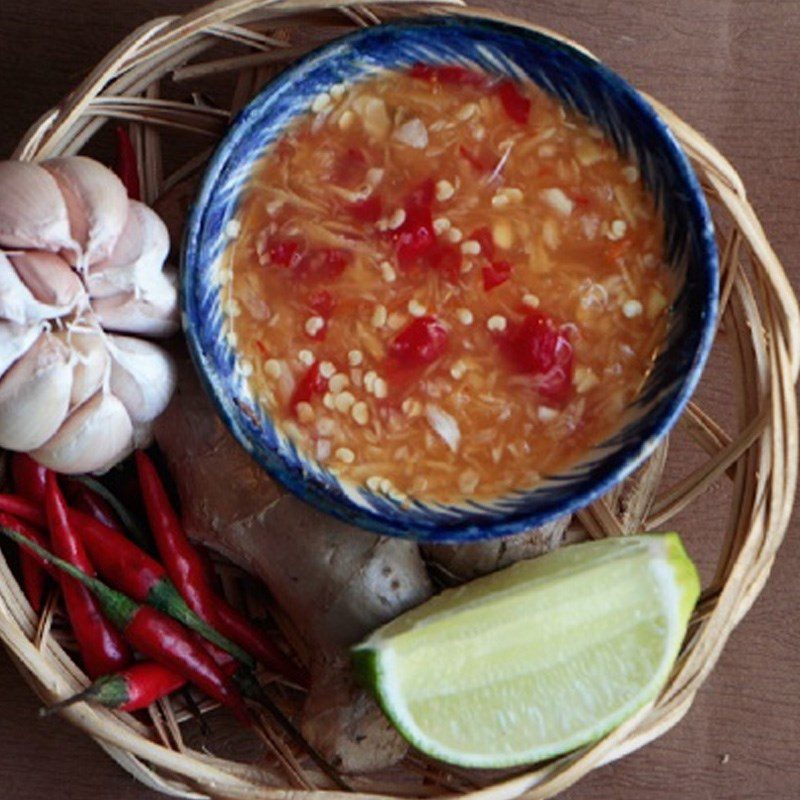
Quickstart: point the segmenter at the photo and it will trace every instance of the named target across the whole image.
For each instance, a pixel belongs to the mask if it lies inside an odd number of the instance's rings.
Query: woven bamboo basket
[[[697,458],[683,458],[679,478],[664,486],[665,442],[629,484],[624,498],[612,493],[579,513],[574,524],[591,537],[624,535],[642,529],[663,529],[677,514],[699,508],[711,486],[726,484],[729,507],[716,558],[672,676],[657,700],[596,744],[541,766],[504,773],[451,769],[413,754],[387,774],[348,776],[345,783],[310,761],[296,740],[266,714],[255,728],[262,747],[222,758],[207,740],[198,746],[191,714],[180,703],[162,702],[151,708],[146,719],[78,704],[62,712],[70,723],[88,734],[123,767],[148,786],[177,797],[269,798],[342,796],[348,793],[364,798],[425,797],[459,794],[495,800],[552,798],[598,766],[625,755],[661,735],[681,719],[716,662],[729,635],[763,589],[792,512],[798,457],[798,435],[795,384],[800,368],[800,318],[792,288],[749,203],[739,175],[718,151],[670,110],[649,98],[674,132],[697,170],[715,217],[721,256],[721,309],[714,357],[724,349],[735,397],[724,427],[705,413],[697,401],[690,404],[675,434],[690,438]],[[13,156],[33,161],[82,151],[104,154],[108,120],[128,121],[138,153],[145,201],[184,194],[201,170],[232,115],[277,71],[305,51],[352,28],[419,13],[499,16],[466,8],[456,0],[421,3],[410,0],[387,0],[378,4],[332,0],[218,0],[187,15],[158,18],[141,27],[114,49],[60,105],[47,112],[27,133]],[[71,658],[70,638],[62,631],[53,597],[40,619],[34,615],[5,560],[0,557],[0,636],[27,681],[46,705],[73,694],[88,681]],[[228,586],[237,581],[239,598],[248,581],[225,567]]]

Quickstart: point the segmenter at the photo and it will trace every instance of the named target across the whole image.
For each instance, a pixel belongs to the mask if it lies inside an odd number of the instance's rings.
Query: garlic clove
[[[10,259],[0,252],[0,318],[23,324],[31,324],[47,319],[61,316],[69,311],[69,307],[59,307],[39,302],[24,283],[15,269]]]
[[[112,395],[101,391],[80,406],[70,415],[52,438],[30,454],[38,462],[56,471],[68,474],[103,471],[111,467],[129,453],[133,445],[133,426],[122,403]]]
[[[74,352],[73,379],[70,400],[70,408],[76,408],[101,389],[110,373],[111,361],[106,343],[106,338],[100,327],[78,324],[56,333]]]
[[[72,384],[72,367],[69,349],[55,336],[45,331],[26,354],[8,370],[0,381],[0,446],[12,450],[27,451],[40,446],[52,437],[67,415]]]
[[[140,292],[130,291],[107,297],[92,299],[92,307],[103,327],[111,331],[157,337],[168,337],[179,329],[178,297],[175,282],[176,276],[173,270],[165,270],[158,281],[151,281],[147,287]]]
[[[101,163],[82,156],[71,156],[44,161],[42,165],[54,178],[65,201],[72,237],[80,248],[80,254],[75,254],[77,264],[82,267],[108,257],[121,234],[127,219],[129,202],[125,187],[117,176]]]
[[[111,368],[110,387],[115,396],[123,403],[134,425],[150,422],[164,411],[176,387],[176,371],[172,359],[162,348],[150,342],[130,337],[109,335],[107,341],[112,363]]]
[[[34,163],[17,161],[0,161],[0,247],[13,248],[29,248],[56,251],[73,248],[75,244],[71,236],[66,205],[54,178],[42,167]]]
[[[90,266],[87,278],[87,287],[92,298],[100,298],[135,290],[147,291],[151,284],[158,283],[170,247],[169,236],[166,226],[157,214],[145,205],[136,201],[129,201],[129,212],[125,226],[108,258]]]
[[[44,304],[64,309],[73,309],[85,295],[82,281],[65,260],[58,255],[49,252],[32,250],[8,257],[20,278],[36,300]]]
[[[44,329],[44,323],[29,325],[23,325],[14,322],[0,321],[0,377],[20,358],[30,349],[39,337]]]

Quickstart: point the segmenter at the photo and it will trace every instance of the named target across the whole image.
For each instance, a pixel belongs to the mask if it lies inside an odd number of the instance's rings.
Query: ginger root
[[[177,396],[156,425],[156,438],[169,463],[180,494],[185,525],[191,537],[220,552],[263,581],[290,622],[289,639],[298,640],[313,680],[300,725],[307,740],[333,765],[345,772],[376,770],[393,764],[404,756],[408,748],[369,694],[355,683],[347,648],[378,626],[425,600],[431,593],[431,585],[415,543],[378,537],[324,515],[284,491],[259,467],[224,428],[187,363],[182,364]]]

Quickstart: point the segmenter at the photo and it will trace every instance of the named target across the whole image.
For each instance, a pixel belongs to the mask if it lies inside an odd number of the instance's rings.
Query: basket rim
[[[746,195],[745,187],[734,168],[709,142],[665,106],[645,95],[669,125],[702,177],[704,189],[733,221],[734,230],[721,249],[728,268],[723,276],[722,307],[739,351],[743,396],[738,439],[714,442],[714,426],[705,425],[705,447],[712,455],[707,474],[690,476],[697,481],[683,493],[680,502],[691,503],[713,479],[736,467],[734,488],[744,493],[715,578],[696,611],[695,625],[672,677],[659,700],[593,746],[553,763],[467,794],[480,800],[545,799],[569,787],[592,769],[635,750],[670,729],[687,712],[700,686],[712,669],[730,633],[761,592],[790,520],[797,478],[798,458],[797,398],[794,389],[800,369],[800,313],[794,291]],[[112,51],[71,95],[40,118],[22,139],[14,157],[32,160],[78,149],[98,128],[79,128],[79,122],[90,115],[92,100],[125,75],[132,83],[137,64],[150,59],[156,72],[170,59],[203,49],[192,37],[216,37],[215,25],[237,25],[250,15],[360,7],[365,3],[334,0],[218,0],[182,16],[160,17],[140,27]],[[209,758],[200,753],[181,752],[144,737],[131,718],[80,706],[65,711],[64,716],[91,736],[132,774],[152,787],[176,796],[197,798],[218,795],[286,800],[287,794],[318,800],[347,794],[330,790],[267,787],[242,764]],[[0,561],[0,638],[40,697],[49,703],[74,692],[84,680],[72,661],[52,638],[43,642],[34,620],[4,559]],[[602,500],[580,516],[588,532],[620,532],[619,523]],[[505,14],[460,6],[459,0],[428,0],[424,5],[440,13],[515,19]],[[379,8],[405,13],[420,5],[412,0],[383,0]],[[752,260],[756,284],[751,282],[738,262],[742,252]],[[702,427],[702,411],[690,406],[686,415]],[[664,509],[674,508],[678,499],[662,498]],[[395,794],[356,793],[361,796],[395,798]],[[748,527],[741,519],[743,505],[749,508]],[[544,31],[526,20],[515,20],[520,25]]]

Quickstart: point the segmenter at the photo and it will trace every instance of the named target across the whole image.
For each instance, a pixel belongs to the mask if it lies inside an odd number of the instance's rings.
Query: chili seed
[[[319,372],[322,377],[326,379],[330,379],[337,371],[335,365],[328,361],[324,361],[320,363]]]
[[[345,131],[352,127],[352,126],[355,121],[355,115],[353,111],[347,108],[341,115],[338,122],[339,129]]]
[[[349,351],[348,356],[348,362],[351,366],[356,367],[363,363],[363,356],[362,351],[355,349]]]
[[[276,359],[268,359],[264,365],[265,374],[272,379],[279,379],[282,373],[282,362]]]
[[[472,324],[474,320],[474,316],[471,310],[462,307],[457,310],[456,313],[457,318],[460,323],[466,326],[468,326]]]
[[[312,112],[316,113],[321,111],[331,104],[331,96],[326,92],[322,92],[316,96],[313,101],[311,107]]]
[[[334,399],[334,408],[341,413],[346,413],[351,409],[355,402],[355,397],[350,391],[342,391],[341,393],[336,395]]]
[[[330,378],[329,383],[329,390],[335,395],[336,395],[343,391],[350,383],[348,376],[342,373],[337,373]]]
[[[308,367],[312,366],[315,362],[315,357],[312,351],[307,349],[303,349],[298,352],[298,360],[304,365]]]
[[[427,311],[425,306],[419,302],[416,298],[412,298],[408,304],[408,310],[411,315],[418,318],[426,315]]]
[[[385,379],[379,377],[375,379],[373,390],[375,397],[379,399],[385,399],[388,395],[388,385]]]
[[[463,232],[458,227],[452,227],[447,230],[447,237],[450,242],[456,244],[462,240],[463,236]]]
[[[325,327],[325,320],[320,316],[312,316],[305,321],[305,331],[310,336],[315,336]]]
[[[628,183],[632,184],[636,182],[639,178],[639,169],[635,166],[630,165],[623,168],[622,172],[623,176]]]
[[[507,321],[505,317],[501,315],[492,315],[487,322],[487,330],[494,332],[502,332],[506,330],[507,325]]]
[[[335,457],[340,461],[347,464],[352,464],[355,460],[355,453],[351,449],[344,447],[339,447],[335,452]]]
[[[433,220],[433,227],[434,231],[437,235],[441,235],[445,232],[451,228],[452,224],[448,218],[444,217],[438,217]]]
[[[388,313],[386,307],[380,304],[375,307],[372,315],[371,322],[372,326],[376,328],[381,328],[386,324]]]
[[[481,247],[479,242],[475,240],[467,240],[462,243],[460,248],[462,253],[466,255],[479,255],[481,251]]]
[[[363,401],[359,401],[354,404],[351,409],[351,416],[356,423],[362,426],[366,425],[369,420],[369,410],[367,404]]]
[[[387,261],[385,261],[380,264],[380,268],[383,279],[390,284],[396,280],[396,273],[392,265]]]
[[[436,183],[435,191],[436,199],[441,202],[447,201],[453,197],[455,193],[455,188],[451,182],[443,178]]]
[[[314,410],[311,404],[304,401],[302,401],[297,404],[295,408],[298,420],[302,423],[305,424],[311,423],[314,419],[315,415]]]
[[[642,314],[643,308],[642,304],[637,300],[628,300],[623,304],[622,309],[623,315],[627,318],[631,319],[637,317]]]
[[[522,303],[527,307],[535,309],[539,307],[540,303],[539,297],[531,293],[526,293],[522,299]]]
[[[537,410],[537,415],[540,421],[545,422],[549,422],[554,420],[558,416],[558,412],[554,409],[546,406],[540,406]]]
[[[330,410],[335,410],[335,398],[330,392],[326,392],[323,396],[322,402],[325,407]]]
[[[252,375],[253,371],[253,366],[252,362],[246,359],[242,359],[239,364],[239,371],[243,377],[248,377]]]
[[[228,238],[233,239],[237,238],[241,231],[241,222],[236,219],[232,219],[227,222],[225,229],[225,233]]]

